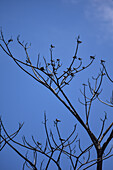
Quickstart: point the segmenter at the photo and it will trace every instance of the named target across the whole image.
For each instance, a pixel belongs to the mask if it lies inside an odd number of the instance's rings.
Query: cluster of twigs
[[[94,88],[88,79],[88,85],[83,83],[83,91],[81,91],[84,98],[84,102],[81,102],[79,98],[80,103],[84,105],[85,109],[85,120],[82,119],[76,110],[67,96],[63,89],[67,84],[68,86],[76,74],[84,70],[90,66],[93,62],[96,56],[90,56],[90,62],[85,66],[83,66],[82,58],[77,57],[78,53],[79,46],[82,42],[78,35],[77,42],[74,57],[73,55],[72,60],[68,67],[61,73],[62,64],[59,58],[54,59],[53,55],[53,51],[55,47],[51,43],[50,50],[50,61],[48,62],[44,56],[43,59],[44,63],[42,66],[40,60],[40,54],[38,57],[36,65],[32,65],[31,57],[29,56],[28,49],[30,48],[31,44],[25,43],[20,41],[20,36],[17,37],[17,41],[22,48],[24,49],[25,53],[25,57],[24,62],[14,57],[9,47],[10,43],[14,41],[12,38],[7,41],[5,41],[2,30],[0,38],[1,41],[0,46],[5,53],[12,58],[17,65],[25,72],[32,77],[37,81],[49,89],[59,100],[74,116],[83,127],[86,131],[90,138],[93,143],[84,150],[81,149],[80,140],[77,139],[77,135],[75,135],[76,125],[74,128],[73,132],[65,139],[62,138],[58,125],[60,121],[57,118],[54,123],[56,128],[58,137],[58,143],[54,135],[51,130],[49,135],[47,125],[46,113],[44,119],[44,123],[46,135],[46,141],[44,147],[32,137],[33,145],[28,142],[24,136],[23,139],[23,144],[19,143],[12,139],[18,134],[22,126],[21,124],[18,129],[14,134],[9,135],[5,129],[2,121],[0,119],[0,124],[1,150],[3,149],[6,144],[7,144],[19,154],[25,161],[23,165],[23,170],[26,164],[27,167],[37,170],[37,153],[40,153],[46,156],[48,159],[45,170],[50,164],[50,162],[54,162],[59,169],[61,169],[61,163],[60,165],[61,155],[65,155],[69,158],[71,167],[74,169],[79,169],[88,164],[91,164],[84,169],[86,169],[90,167],[95,164],[97,164],[97,170],[102,170],[102,161],[108,158],[113,155],[112,153],[111,156],[112,146],[110,150],[105,156],[104,152],[113,137],[113,121],[105,131],[104,130],[105,123],[107,119],[107,115],[105,112],[105,118],[101,119],[102,123],[102,127],[100,128],[100,132],[98,137],[96,137],[90,128],[89,118],[91,114],[91,108],[93,101],[98,100],[102,103],[108,106],[113,107],[113,91],[112,96],[109,101],[103,101],[100,97],[102,90],[101,88],[104,76],[107,76],[111,83],[113,83],[113,81],[110,77],[105,66],[105,61],[101,59],[101,67],[100,72],[96,78],[92,77],[94,84]],[[28,159],[27,154],[24,156],[9,143],[11,141],[29,150],[32,150],[34,154],[34,164]],[[94,160],[90,160],[90,152],[93,147],[95,147],[97,154],[97,158]],[[75,154],[75,146],[73,146],[78,140],[78,146],[81,154]],[[3,136],[1,132],[1,127],[5,133],[6,137]],[[24,66],[31,68],[32,72],[28,71]],[[58,154],[57,159],[53,156],[56,151]],[[87,95],[87,86],[90,92],[90,96]],[[40,165],[40,169],[43,169],[43,160]],[[108,139],[105,139],[105,135],[106,137],[109,131]],[[87,152],[87,157],[86,161],[84,156]],[[84,162],[81,161],[82,155]],[[74,65],[79,62],[78,66]],[[72,141],[73,135],[74,137]]]
[[[91,111],[91,106],[93,101],[97,99],[101,102],[108,106],[113,107],[113,92],[112,90],[112,95],[110,99],[110,101],[105,101],[107,102],[102,101],[99,96],[101,94],[102,90],[101,88],[103,80],[103,76],[105,76],[104,70],[104,66],[96,78],[92,77],[92,78],[94,82],[94,89],[91,85],[90,80],[88,80],[88,86],[87,84],[83,84],[83,91],[80,90],[80,91],[82,94],[84,98],[84,103],[79,100],[81,99],[78,99],[81,104],[84,105],[85,109],[86,121],[86,125],[89,126],[88,122],[90,113]],[[87,96],[87,86],[88,88],[88,89],[90,92],[90,96]]]
[[[77,125],[75,125],[73,130],[69,136],[66,139],[62,138],[62,136],[58,125],[61,121],[57,119],[54,121],[54,125],[57,133],[58,139],[56,139],[55,134],[53,134],[52,130],[48,131],[46,113],[44,113],[44,124],[46,135],[46,141],[44,146],[32,136],[32,138],[33,144],[30,144],[26,139],[24,135],[22,139],[23,140],[23,144],[18,142],[14,139],[20,131],[23,126],[23,124],[19,124],[19,128],[13,133],[9,135],[6,129],[5,128],[1,118],[0,119],[0,151],[3,149],[6,144],[8,145],[24,159],[23,170],[27,167],[30,169],[37,170],[37,166],[41,169],[48,169],[49,166],[51,162],[53,162],[59,170],[62,169],[62,165],[61,158],[64,155],[69,160],[70,164],[70,168],[79,170],[85,166],[85,170],[86,169],[97,163],[97,159],[90,160],[90,154],[92,147],[93,149],[93,144],[90,145],[83,150],[81,146],[80,139],[78,139],[78,134],[75,135]],[[25,156],[20,153],[13,145],[14,144],[15,144],[27,149]],[[105,132],[101,138],[100,137],[102,133],[104,126],[104,125],[106,118],[106,114],[105,117],[103,121],[103,124],[102,129],[98,138],[101,142],[103,138],[106,135],[107,131]],[[110,155],[112,148],[110,148],[109,152],[105,155],[103,156],[103,160],[113,156],[113,154]],[[39,162],[37,156],[38,154],[42,154],[47,158]],[[28,151],[32,151],[33,153],[33,163],[28,157]],[[54,157],[54,156],[57,151],[57,157]],[[79,152],[78,154],[77,146],[78,146]],[[14,142],[11,145],[10,142]]]
[[[37,62],[35,66],[32,63],[31,58],[28,53],[28,50],[31,46],[31,44],[25,43],[20,41],[20,36],[17,37],[17,40],[21,47],[24,49],[25,53],[25,59],[26,60],[22,61],[14,57],[9,48],[9,44],[14,41],[13,40],[12,38],[8,40],[8,42],[5,41],[2,31],[1,32],[1,41],[4,43],[5,47],[1,46],[3,45],[1,43],[0,46],[4,51],[4,52],[12,58],[19,67],[31,76],[36,80],[42,84],[56,93],[57,93],[64,87],[69,84],[77,72],[78,73],[91,65],[95,58],[95,56],[90,56],[91,61],[88,65],[84,66],[83,67],[82,58],[77,58],[78,48],[81,43],[83,43],[78,39],[80,39],[79,35],[77,39],[77,44],[75,52],[75,54],[72,59],[72,61],[68,67],[67,66],[66,70],[63,70],[63,73],[59,75],[59,69],[61,68],[62,64],[59,58],[55,59],[53,57],[53,49],[56,47],[51,44],[50,49],[50,60],[51,61],[47,62],[45,57],[43,57],[44,62],[44,66],[41,66],[40,58],[40,54],[38,55]],[[21,64],[25,65],[32,68],[33,74],[32,74],[23,68]],[[77,67],[73,66],[78,59],[79,63]]]
[[[58,169],[62,169],[61,166],[61,158],[64,154],[70,161],[70,167],[72,167],[74,169],[80,169],[80,168],[88,163],[90,163],[89,158],[90,160],[90,151],[92,148],[93,144],[83,150],[81,148],[80,139],[77,139],[78,135],[79,134],[75,135],[76,128],[76,124],[74,127],[74,129],[71,133],[66,139],[62,138],[58,124],[59,124],[60,120],[56,119],[54,122],[54,126],[55,126],[58,138],[57,140],[54,135],[51,129],[49,134],[47,126],[47,121],[46,114],[44,114],[44,124],[46,135],[46,139],[45,146],[42,145],[39,141],[35,140],[33,136],[32,137],[33,144],[30,144],[26,139],[24,135],[23,138],[23,144],[21,143],[19,143],[15,140],[14,139],[21,129],[23,125],[24,124],[19,124],[19,126],[18,130],[10,135],[8,133],[5,128],[1,119],[0,120],[0,130],[1,128],[0,135],[0,140],[1,138],[0,145],[0,151],[3,149],[6,144],[7,144],[21,156],[25,161],[23,165],[23,170],[25,169],[25,165],[26,166],[30,169],[38,169],[37,166],[39,166],[41,170],[42,168],[47,169],[49,166],[50,162],[54,162],[58,168]],[[11,143],[10,145],[10,141],[22,147],[27,149],[27,151],[30,150],[33,151],[33,160],[34,158],[33,164],[28,158],[28,152],[27,152],[24,157]],[[44,155],[46,158],[46,160],[43,159],[41,163],[38,162],[37,155],[39,153]],[[80,154],[79,155],[76,151],[77,144],[80,152]],[[54,156],[57,151],[58,156],[54,158]],[[87,153],[87,158],[86,160],[84,155],[83,157],[84,153],[86,155]],[[81,158],[82,156],[82,160],[80,160]],[[43,163],[46,162],[45,164]],[[78,166],[79,163],[79,168]]]

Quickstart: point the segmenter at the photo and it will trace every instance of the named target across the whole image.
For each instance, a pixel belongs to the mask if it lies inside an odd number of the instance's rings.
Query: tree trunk
[[[100,150],[98,150],[97,155],[97,170],[102,170],[102,151]]]

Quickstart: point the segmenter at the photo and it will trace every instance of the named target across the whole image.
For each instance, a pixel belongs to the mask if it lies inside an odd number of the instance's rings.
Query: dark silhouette
[[[25,72],[34,79],[43,85],[50,90],[67,109],[74,117],[82,126],[90,137],[91,143],[84,149],[82,149],[81,142],[76,132],[76,124],[73,130],[64,140],[61,135],[59,125],[62,122],[56,118],[54,125],[57,131],[58,139],[55,138],[55,133],[54,135],[51,129],[49,134],[47,126],[47,122],[46,113],[44,113],[44,122],[43,122],[45,129],[46,134],[46,138],[45,145],[35,140],[32,135],[32,138],[34,145],[32,145],[27,141],[25,137],[23,137],[23,144],[18,142],[13,139],[19,132],[24,124],[20,124],[17,131],[9,135],[7,132],[1,119],[0,120],[0,136],[1,142],[0,140],[1,147],[0,145],[0,150],[2,150],[6,144],[10,146],[16,153],[26,161],[23,165],[23,170],[25,166],[26,166],[34,170],[39,169],[36,167],[40,166],[40,169],[48,169],[52,161],[58,169],[62,169],[61,162],[64,159],[61,159],[64,154],[70,162],[71,169],[77,169],[75,170],[83,169],[87,169],[93,165],[97,164],[97,170],[102,170],[102,164],[104,160],[109,158],[109,157],[113,156],[112,147],[110,149],[107,154],[103,154],[113,137],[113,121],[105,131],[104,126],[107,119],[107,114],[105,113],[104,119],[101,119],[102,125],[100,128],[100,132],[99,136],[95,136],[93,132],[90,127],[89,118],[91,115],[91,109],[92,103],[96,100],[100,101],[100,102],[109,107],[113,107],[113,91],[111,96],[110,101],[104,101],[100,98],[102,83],[105,76],[111,84],[113,81],[110,77],[105,66],[105,61],[101,59],[100,67],[100,71],[96,78],[92,77],[94,84],[92,85],[88,79],[88,84],[83,84],[83,91],[81,91],[84,98],[84,103],[79,100],[82,105],[83,103],[85,110],[85,119],[83,119],[77,111],[76,112],[77,108],[73,106],[70,100],[67,96],[63,89],[65,86],[70,85],[70,82],[74,79],[75,75],[85,70],[92,65],[96,57],[92,55],[88,58],[90,60],[88,64],[84,66],[81,58],[77,56],[79,46],[82,42],[78,35],[77,43],[74,56],[70,59],[72,60],[65,70],[59,72],[59,68],[62,68],[62,64],[59,58],[54,59],[53,55],[53,51],[55,47],[51,43],[50,48],[50,59],[49,63],[43,56],[44,63],[42,67],[40,60],[40,54],[38,57],[36,66],[32,64],[31,60],[29,56],[28,50],[30,47],[27,42],[26,44],[20,41],[20,36],[17,37],[17,41],[20,46],[24,49],[26,55],[25,57],[25,61],[22,61],[16,58],[13,55],[10,49],[9,44],[14,42],[12,38],[5,42],[4,36],[1,30],[1,40],[0,47],[8,56],[12,58],[17,65]],[[32,151],[34,154],[34,161],[32,162],[28,157],[23,155],[14,147],[12,143],[15,143],[20,146]],[[37,164],[37,153],[43,154],[46,158],[46,163],[43,161]],[[93,160],[91,157],[92,148],[94,148],[97,154]],[[76,154],[75,144],[78,145],[79,152]],[[31,67],[32,72],[28,71],[24,66]],[[89,88],[90,94],[90,98],[87,92]],[[53,157],[54,153],[56,153],[57,157]],[[73,65],[77,62],[78,66]],[[96,122],[95,125],[96,128]]]

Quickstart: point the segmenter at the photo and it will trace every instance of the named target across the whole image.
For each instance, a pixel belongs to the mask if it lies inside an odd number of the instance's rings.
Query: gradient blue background
[[[90,61],[89,56],[92,55],[96,55],[96,59],[92,66],[85,71],[77,75],[76,75],[69,88],[65,89],[66,93],[70,98],[77,111],[84,119],[84,108],[78,101],[78,97],[82,100],[83,98],[79,90],[83,88],[81,83],[87,83],[88,78],[98,74],[100,67],[100,60],[102,59],[106,60],[106,66],[110,75],[113,77],[113,1],[111,0],[55,0],[0,0],[0,26],[1,26],[6,40],[12,36],[14,38],[14,42],[10,46],[15,56],[20,59],[24,59],[24,52],[22,48],[20,48],[16,41],[17,35],[21,34],[21,39],[32,43],[30,53],[33,63],[36,63],[38,53],[40,53],[42,57],[44,56],[49,60],[49,52],[50,44],[55,44],[54,56],[60,58],[64,66],[68,65],[75,51],[76,43],[76,38],[79,34],[83,42],[80,46],[78,55],[83,58],[83,63],[86,64]],[[62,122],[60,125],[62,136],[68,135],[70,130],[72,130],[74,125],[77,121],[55,97],[44,87],[27,75],[7,56],[0,49],[0,114],[7,130],[10,133],[14,132],[17,128],[19,122],[25,122],[24,126],[20,133],[15,139],[21,142],[21,138],[24,134],[29,142],[32,135],[38,140],[43,143],[45,134],[44,128],[42,123],[44,115],[44,111],[46,111],[48,120],[48,126],[54,129],[53,122],[56,118],[60,119]],[[112,108],[107,107],[102,104],[95,102],[92,108],[92,115],[90,119],[91,127],[95,134],[99,134],[99,129],[101,125],[100,118],[104,118],[104,111],[108,112],[108,119],[105,125],[106,129],[113,119],[113,115]],[[18,170],[22,169],[22,165],[24,162],[12,149],[7,146],[0,153],[0,169],[5,170],[14,169]],[[109,100],[113,89],[113,85],[105,78],[103,86],[103,92],[101,96],[104,100]],[[77,129],[83,148],[90,142],[89,138],[82,128],[78,123]],[[104,170],[108,169],[111,170],[113,166],[112,158],[105,161],[103,168]],[[109,149],[113,144],[112,140],[108,148]],[[66,164],[62,168],[68,169]],[[21,153],[25,153],[24,150],[20,149]],[[94,150],[93,156],[96,154]]]

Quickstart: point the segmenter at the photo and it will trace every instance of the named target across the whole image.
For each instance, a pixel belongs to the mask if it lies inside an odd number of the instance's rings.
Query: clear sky
[[[36,64],[38,52],[42,56],[49,58],[49,53],[50,43],[55,45],[54,55],[62,60],[65,67],[69,62],[75,51],[76,43],[76,38],[79,34],[83,43],[81,45],[79,51],[79,56],[83,58],[84,65],[85,64],[90,61],[89,56],[92,55],[96,55],[95,65],[94,63],[90,69],[81,74],[77,75],[71,85],[71,89],[67,89],[67,94],[71,99],[72,103],[77,107],[77,111],[81,113],[85,110],[78,101],[78,97],[82,99],[79,89],[82,88],[82,83],[87,83],[88,78],[98,73],[99,69],[100,60],[103,59],[106,61],[106,66],[110,74],[113,78],[113,4],[113,0],[0,0],[0,25],[2,29],[6,40],[12,36],[14,39],[14,44],[18,45],[16,42],[16,37],[21,34],[21,39],[32,44],[30,52],[33,62]],[[74,118],[50,92],[44,87],[20,70],[14,62],[0,50],[0,79],[1,77],[0,86],[0,114],[5,125],[9,132],[10,133],[16,130],[19,122],[25,122],[24,126],[20,134],[16,139],[20,141],[23,134],[30,140],[32,134],[39,139],[39,141],[43,142],[44,136],[44,128],[42,123],[45,110],[47,114],[49,127],[54,128],[53,121],[57,116],[62,122],[62,134],[66,135],[66,134],[77,122]],[[13,151],[9,147],[5,147],[0,154],[0,169],[5,170],[14,169],[19,170],[22,168],[23,160]],[[99,119],[104,117],[104,111],[108,112],[108,122],[105,127],[113,120],[113,113],[111,109],[98,104],[94,108],[91,122],[96,134],[99,128],[97,123],[95,126],[94,117]],[[104,84],[105,89],[103,97],[109,100],[113,86],[112,84],[108,83]],[[16,57],[22,59],[24,56],[22,49],[12,44],[11,48]],[[88,136],[83,134],[82,128],[78,125],[77,131],[84,140],[85,145],[89,140]],[[111,169],[113,166],[112,158],[104,162],[104,169]]]

